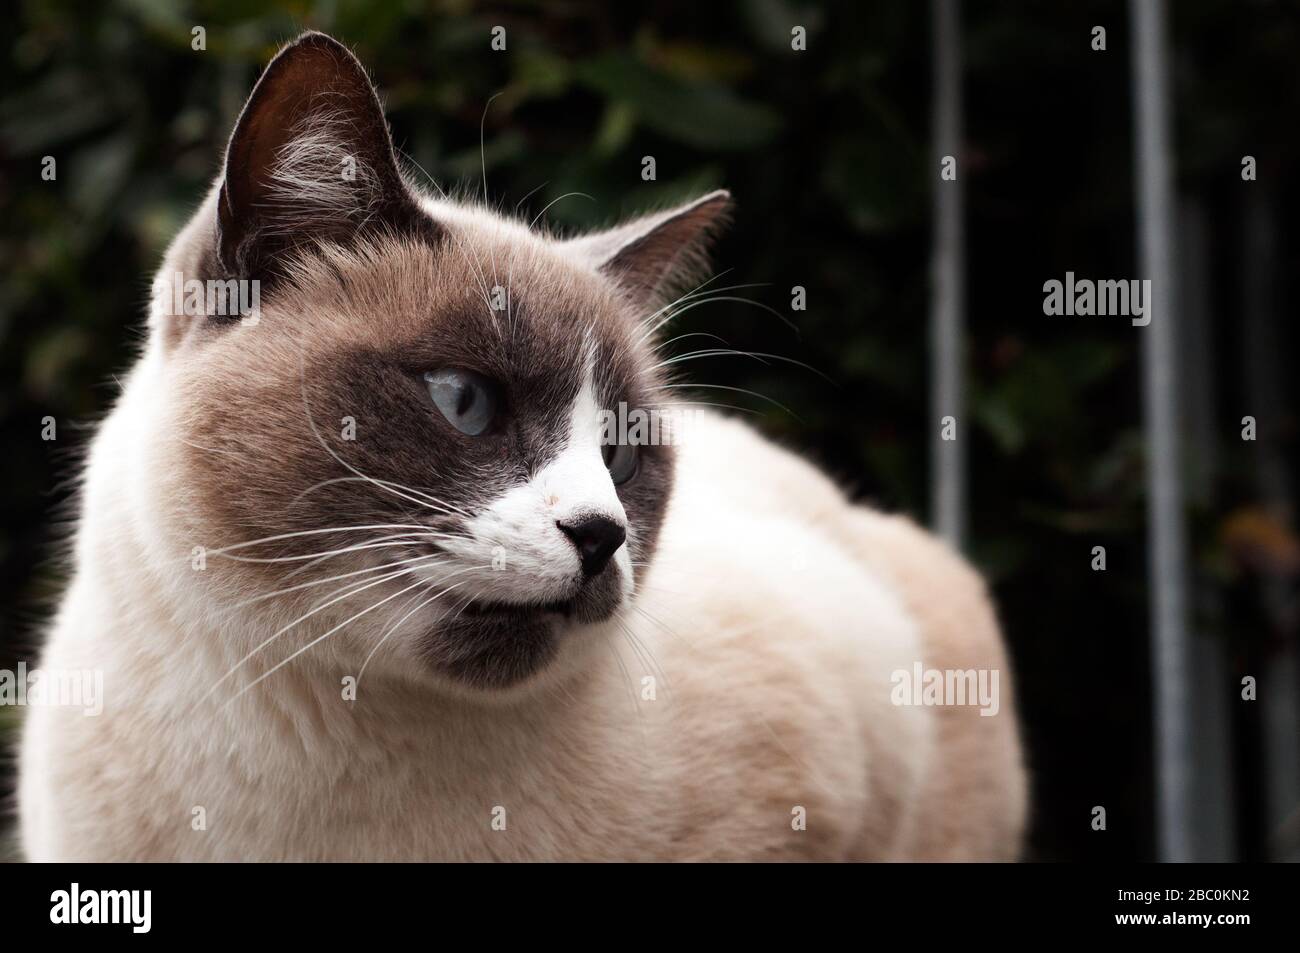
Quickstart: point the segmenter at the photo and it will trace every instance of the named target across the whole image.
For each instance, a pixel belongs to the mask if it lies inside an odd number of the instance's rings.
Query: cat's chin
[[[453,617],[443,620],[425,636],[424,654],[429,663],[440,673],[465,686],[489,691],[515,688],[538,674],[554,662],[567,636],[581,637],[580,628],[608,620],[619,610],[624,599],[617,585],[581,587],[571,598],[540,603],[515,603],[475,600]]]

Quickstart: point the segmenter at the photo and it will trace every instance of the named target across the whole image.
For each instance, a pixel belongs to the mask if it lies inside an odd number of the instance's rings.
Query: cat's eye
[[[498,388],[494,382],[480,374],[462,369],[444,368],[424,373],[424,377],[431,399],[449,423],[466,435],[477,436],[485,432],[495,420],[498,403]]]
[[[639,458],[637,445],[628,443],[606,444],[602,446],[602,456],[613,483],[618,486],[628,481],[637,473]]]

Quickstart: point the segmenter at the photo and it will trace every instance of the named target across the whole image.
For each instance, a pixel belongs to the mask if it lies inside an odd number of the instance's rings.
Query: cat
[[[307,33],[279,51],[238,117],[216,185],[165,254],[143,348],[90,449],[80,497],[73,574],[44,646],[45,669],[103,672],[103,714],[46,706],[27,713],[20,756],[20,829],[30,860],[848,860],[1017,859],[1028,798],[1007,660],[984,582],[958,555],[907,520],[855,505],[818,469],[734,419],[676,399],[657,340],[663,323],[690,295],[732,201],[723,191],[586,236],[557,238],[468,200],[420,194],[401,171],[376,90],[352,52],[325,34]],[[990,718],[971,705],[898,704],[897,681],[922,663],[931,670],[1001,672],[999,710]],[[177,284],[236,288],[256,280],[257,313],[180,308]],[[658,441],[608,436],[614,410],[662,415]]]

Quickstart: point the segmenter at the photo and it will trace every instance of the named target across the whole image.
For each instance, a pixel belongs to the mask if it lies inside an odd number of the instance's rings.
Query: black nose
[[[602,571],[618,548],[624,543],[626,536],[624,527],[606,516],[588,515],[566,522],[557,520],[557,527],[571,539],[578,551],[584,576],[595,576]]]

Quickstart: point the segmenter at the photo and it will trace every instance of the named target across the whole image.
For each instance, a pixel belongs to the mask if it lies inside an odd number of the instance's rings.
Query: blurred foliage
[[[693,310],[675,330],[716,333],[734,347],[783,354],[824,371],[835,384],[789,367],[730,358],[689,363],[693,379],[758,392],[771,401],[727,393],[776,438],[806,450],[860,496],[925,519],[929,435],[927,323],[931,185],[928,4],[738,0],[728,3],[436,2],[112,2],[94,5],[29,0],[13,12],[0,71],[0,256],[6,267],[0,294],[0,424],[5,450],[0,604],[6,606],[0,664],[29,651],[45,598],[58,586],[51,525],[68,491],[87,426],[108,406],[140,336],[145,292],[162,250],[207,189],[242,101],[276,46],[303,28],[325,29],[353,47],[379,83],[398,144],[416,174],[481,194],[484,168],[491,200],[561,230],[579,230],[725,184],[739,201],[735,227],[717,248],[718,284],[764,284],[740,293],[788,315],[792,286],[809,289],[796,334],[759,308],[728,301]],[[972,554],[994,582],[1015,655],[1038,789],[1040,856],[1145,856],[1150,852],[1146,629],[1138,340],[1127,321],[1044,319],[1041,283],[1064,274],[1129,276],[1134,255],[1126,6],[1118,2],[1069,5],[967,2],[964,11],[968,289]],[[1177,3],[1179,185],[1231,227],[1239,156],[1251,150],[1272,170],[1295,161],[1297,19],[1287,4]],[[1219,568],[1222,586],[1240,584],[1217,527],[1241,488],[1226,478],[1197,513],[1198,559]],[[1103,849],[1075,817],[1100,786],[1119,830]],[[1110,50],[1094,54],[1087,42],[1093,23],[1109,24]],[[1084,571],[1095,544],[1108,546],[1111,572]],[[807,26],[809,52],[791,52],[789,27]],[[58,444],[38,439],[46,414],[59,421]],[[507,27],[508,51],[489,50],[490,28]],[[644,155],[656,157],[659,181],[640,180]],[[57,159],[57,181],[40,180],[44,155]],[[1224,356],[1225,395],[1241,374]],[[206,50],[191,49],[193,26],[206,28]],[[1205,620],[1227,631],[1240,619]],[[1232,540],[1259,526],[1236,523]]]

